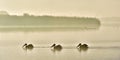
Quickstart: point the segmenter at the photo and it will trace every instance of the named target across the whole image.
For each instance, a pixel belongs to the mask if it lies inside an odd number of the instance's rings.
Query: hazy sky
[[[105,17],[112,17],[112,16],[116,17],[120,17],[120,0],[0,0],[0,10],[4,10],[9,12],[11,14],[23,14],[25,12],[38,15],[46,14],[53,15],[60,15],[75,16],[90,16]]]

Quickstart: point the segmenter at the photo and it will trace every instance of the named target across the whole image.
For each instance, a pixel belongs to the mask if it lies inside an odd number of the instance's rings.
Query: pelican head
[[[78,49],[82,44],[80,42],[77,46]]]
[[[55,47],[57,45],[55,44],[54,44],[50,47]]]

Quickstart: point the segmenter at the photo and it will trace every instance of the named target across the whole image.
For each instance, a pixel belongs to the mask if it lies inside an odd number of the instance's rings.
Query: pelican
[[[35,47],[31,44],[29,44],[25,43],[23,46],[24,49],[33,49]]]
[[[77,46],[77,48],[85,49],[89,47],[88,46],[87,44],[83,44],[79,43]]]
[[[54,44],[51,46],[52,50],[61,51],[62,49],[62,47],[63,46]]]

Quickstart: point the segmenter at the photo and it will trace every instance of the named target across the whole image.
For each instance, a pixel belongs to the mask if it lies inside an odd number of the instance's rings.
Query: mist
[[[120,17],[120,0],[33,0],[35,1],[31,0],[0,0],[0,10],[9,12],[12,15],[22,15],[24,13],[28,13],[36,15],[52,15],[67,16],[78,16],[87,17],[85,16],[89,17],[87,16],[92,17]]]

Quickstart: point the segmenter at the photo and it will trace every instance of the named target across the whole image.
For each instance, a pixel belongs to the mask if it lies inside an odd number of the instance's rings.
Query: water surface
[[[89,29],[67,30],[57,30],[38,31],[1,31],[0,34],[0,60],[100,60],[120,60],[120,51],[119,53],[120,47],[120,23],[117,22],[118,21],[114,21],[118,23],[112,23],[113,21],[112,22],[101,21],[102,24],[101,25],[99,29]],[[75,48],[80,42],[88,44],[90,48],[86,51],[82,51],[78,50]],[[64,48],[60,51],[52,51],[49,47],[54,43],[61,44],[63,47]],[[26,50],[22,49],[22,45],[25,43],[31,43],[36,47],[32,50]]]

